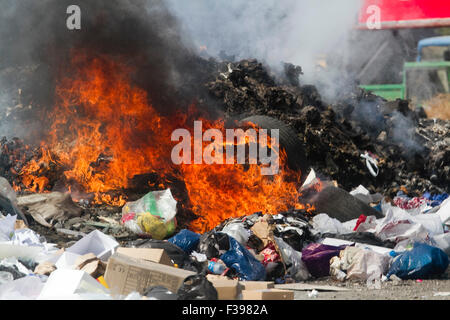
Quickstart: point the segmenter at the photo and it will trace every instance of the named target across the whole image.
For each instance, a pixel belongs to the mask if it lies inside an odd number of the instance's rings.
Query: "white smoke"
[[[281,62],[288,62],[301,66],[303,70],[302,83],[320,84],[325,81],[325,86],[318,85],[322,95],[332,97],[335,93],[335,85],[331,83],[339,80],[340,68],[345,62],[345,58],[352,30],[357,22],[360,1],[356,0],[337,1],[333,0],[246,0],[192,0],[188,1],[168,0],[167,4],[172,13],[180,20],[186,34],[186,45],[192,46],[199,51],[206,46],[208,54],[214,57],[218,57],[222,51],[229,56],[234,55],[236,59],[257,58],[276,70],[281,68]],[[324,57],[339,62],[335,65],[327,67],[325,77],[317,72],[317,61]]]

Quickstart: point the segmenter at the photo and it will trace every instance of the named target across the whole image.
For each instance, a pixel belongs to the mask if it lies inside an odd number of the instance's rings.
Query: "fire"
[[[73,184],[82,187],[84,193],[95,193],[94,202],[122,206],[126,201],[125,196],[111,197],[108,192],[126,189],[134,175],[156,172],[161,177],[171,176],[184,181],[192,210],[199,218],[191,224],[191,229],[197,232],[203,232],[211,229],[227,218],[240,216],[260,211],[274,214],[292,207],[300,208],[298,186],[301,174],[285,168],[286,154],[280,153],[280,173],[273,176],[262,176],[259,165],[226,164],[222,165],[192,164],[174,165],[170,158],[173,143],[170,138],[172,131],[178,128],[191,128],[192,115],[182,114],[162,117],[153,106],[146,91],[132,84],[129,76],[134,71],[116,59],[104,56],[91,57],[78,53],[73,59],[68,73],[56,84],[56,104],[49,117],[52,123],[49,133],[42,143],[42,157],[29,163],[21,172],[22,182],[30,192],[44,192],[49,186],[49,179],[42,174],[42,168],[53,163],[63,168],[63,175],[68,187]],[[203,130],[214,128],[225,131],[223,121],[202,120],[204,124]]]

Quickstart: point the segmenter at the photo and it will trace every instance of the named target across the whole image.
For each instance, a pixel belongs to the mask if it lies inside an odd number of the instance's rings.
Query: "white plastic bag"
[[[126,203],[122,210],[122,217],[121,221],[131,232],[138,234],[146,234],[152,236],[152,238],[161,240],[173,234],[175,230],[176,226],[177,201],[172,196],[170,189],[165,189],[167,190],[149,192],[143,197],[135,201]]]
[[[349,280],[357,280],[369,282],[376,281],[380,281],[382,276],[387,272],[389,267],[390,257],[387,255],[380,254],[371,250],[350,246],[349,246],[340,252],[339,256],[333,257],[330,261],[330,273],[332,277],[343,282],[344,279]],[[343,277],[343,273],[346,273],[345,278]]]
[[[315,232],[324,233],[342,234],[346,234],[352,232],[352,230],[344,226],[343,223],[338,220],[334,218],[329,217],[326,213],[320,213],[313,217],[312,221],[312,225],[314,229]]]
[[[421,241],[423,241],[434,235],[442,234],[443,230],[442,223],[438,214],[422,214],[412,215],[406,211],[398,207],[393,206],[388,203],[382,203],[382,209],[385,214],[385,218],[381,220],[375,229],[375,234],[383,240],[389,240],[397,242],[407,239]]]
[[[34,276],[28,276],[0,285],[0,300],[35,300],[39,295],[41,291],[44,286],[44,283],[40,277],[32,275]]]
[[[0,214],[0,241],[9,241],[12,237],[14,234],[15,228],[15,224],[17,216],[13,216],[9,214],[5,217]]]
[[[250,232],[240,223],[230,223],[223,228],[222,231],[235,239],[241,244],[245,246],[246,246],[247,243],[250,235]]]

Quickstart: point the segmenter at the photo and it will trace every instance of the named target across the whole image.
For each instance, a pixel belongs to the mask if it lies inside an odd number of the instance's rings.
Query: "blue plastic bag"
[[[388,279],[393,274],[402,279],[424,279],[439,275],[445,272],[449,264],[449,260],[447,254],[439,248],[428,245],[424,243],[415,242],[412,250],[402,252],[396,255],[387,275]]]
[[[449,195],[447,193],[439,194],[430,194],[429,192],[425,192],[422,196],[432,202],[429,204],[433,207],[440,205],[443,201],[447,199]]]
[[[266,271],[264,266],[244,247],[236,240],[233,237],[229,236],[230,249],[219,257],[229,268],[233,268],[243,280],[256,281],[265,280],[266,275]]]
[[[189,230],[185,229],[182,229],[178,234],[167,240],[170,242],[176,245],[182,249],[188,254],[189,254],[194,250],[195,250],[198,244],[200,239],[200,235]]]

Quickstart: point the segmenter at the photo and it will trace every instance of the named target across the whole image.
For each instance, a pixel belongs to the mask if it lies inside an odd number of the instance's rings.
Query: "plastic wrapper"
[[[185,229],[181,230],[181,231],[171,238],[167,240],[176,245],[182,249],[188,254],[189,254],[197,248],[200,239],[200,235],[189,230]]]
[[[218,294],[212,283],[208,281],[205,275],[196,274],[196,275],[188,276],[184,281],[182,285],[177,292],[178,300],[218,300]]]
[[[330,275],[330,260],[331,258],[339,255],[340,251],[345,249],[346,245],[338,246],[333,246],[316,243],[312,243],[302,250],[302,260],[306,266],[311,275],[318,278]]]
[[[274,244],[270,242],[260,253],[264,256],[262,263],[266,267],[269,263],[276,262],[280,261],[280,257],[278,253],[275,248]]]
[[[295,250],[288,244],[280,238],[274,236],[274,238],[279,249],[282,259],[287,267],[287,273],[290,277],[296,281],[304,281],[308,280],[311,276],[306,266],[302,260],[302,256],[301,252]]]
[[[264,266],[244,247],[236,240],[229,236],[229,250],[220,256],[220,258],[228,267],[233,269],[237,272],[239,277],[244,280],[257,281],[264,280],[266,276],[266,271]]]
[[[154,239],[161,240],[172,235],[175,231],[176,225],[176,220],[175,216],[177,211],[176,207],[177,203],[171,193],[170,188],[162,191],[155,191],[147,193],[144,197],[132,202],[127,202],[122,209],[122,216],[121,223],[131,231],[139,235],[146,235],[150,236]]]
[[[416,242],[411,250],[406,251],[399,253],[393,251],[392,254],[395,256],[387,275],[388,279],[392,274],[402,279],[425,279],[440,275],[445,272],[449,264],[449,258],[441,249],[428,245],[428,244]]]

